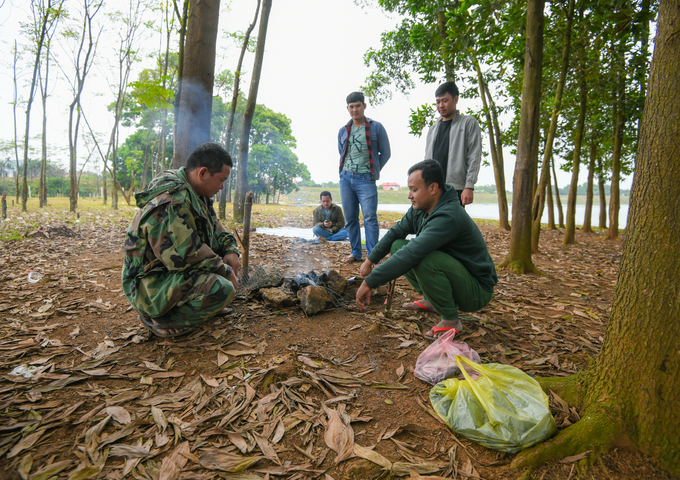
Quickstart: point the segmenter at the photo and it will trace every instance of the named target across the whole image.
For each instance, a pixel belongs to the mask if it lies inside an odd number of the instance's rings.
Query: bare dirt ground
[[[415,293],[404,279],[398,280],[392,315],[384,316],[384,296],[375,296],[368,311],[359,311],[350,305],[307,318],[299,307],[269,309],[256,296],[236,300],[229,315],[214,319],[184,338],[161,339],[148,335],[120,291],[121,245],[129,219],[117,216],[67,226],[54,214],[37,230],[25,223],[30,239],[0,242],[0,478],[213,479],[313,478],[354,479],[402,477],[512,479],[521,477],[540,479],[660,479],[673,478],[658,468],[654,460],[624,449],[587,461],[554,461],[527,473],[510,468],[511,455],[490,450],[457,435],[437,419],[429,403],[430,386],[412,376],[417,358],[428,344],[421,336],[436,320],[435,315],[399,309]],[[494,300],[483,311],[469,315],[462,338],[487,362],[511,364],[534,376],[569,375],[587,366],[598,353],[608,319],[621,251],[621,243],[608,243],[599,234],[577,234],[578,245],[563,248],[561,231],[542,231],[541,253],[533,257],[544,276],[520,276],[501,270]],[[309,244],[283,238],[253,234],[250,261],[280,267],[286,276],[334,268],[347,278],[358,274],[359,264],[345,265],[339,260],[350,252],[347,244]],[[495,262],[499,264],[507,251],[509,236],[490,224],[480,225]],[[312,226],[307,219],[295,214],[258,219],[269,224]],[[552,401],[551,405],[560,428],[577,419],[577,414]],[[27,283],[28,270],[42,273],[39,283]],[[9,374],[19,366],[30,371],[31,378]],[[15,220],[12,228],[21,229],[22,222]]]

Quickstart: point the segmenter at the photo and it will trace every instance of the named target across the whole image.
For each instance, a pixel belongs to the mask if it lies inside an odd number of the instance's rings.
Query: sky
[[[363,64],[363,55],[370,48],[379,48],[381,33],[393,29],[400,21],[396,16],[388,16],[381,9],[357,6],[353,0],[274,0],[269,21],[264,59],[257,101],[291,119],[293,134],[297,140],[296,153],[300,161],[306,164],[315,182],[338,182],[337,132],[349,119],[345,101],[347,94],[361,88],[371,69]],[[382,123],[390,139],[392,157],[382,171],[380,182],[394,182],[405,185],[407,168],[424,157],[425,135],[418,137],[409,134],[409,111],[425,103],[434,103],[434,91],[437,85],[418,83],[408,96],[395,92],[392,99],[380,105],[368,104],[365,115]],[[0,0],[0,66],[0,142],[11,140],[13,133],[12,110],[12,55],[14,39],[18,37],[18,24],[28,18],[28,0]],[[102,139],[107,139],[111,128],[111,116],[105,107],[115,99],[105,80],[111,75],[110,62],[114,61],[112,41],[117,33],[106,29],[100,41],[97,64],[87,82],[83,96],[83,108],[94,129]],[[217,51],[216,72],[226,69],[235,70],[240,48],[224,34],[229,31],[244,31],[254,16],[256,0],[222,0]],[[72,95],[63,73],[53,68],[58,77],[48,103],[48,143],[53,146],[51,156],[66,165],[68,108]],[[32,111],[31,136],[40,133],[41,110],[38,96]],[[505,149],[506,186],[511,191],[515,157]],[[481,167],[477,185],[494,185],[493,169],[490,165]],[[241,89],[247,93],[254,55],[246,55]],[[21,72],[20,89],[27,96],[30,75],[28,55]],[[158,35],[145,39],[141,46],[148,55],[158,51]],[[459,109],[478,108],[479,99],[460,99]],[[561,187],[570,183],[571,173],[558,171],[558,181]],[[147,56],[136,68],[136,73],[153,65],[153,59]],[[19,132],[23,132],[26,113],[19,111],[17,119]],[[579,184],[587,180],[587,169],[581,169]],[[87,156],[87,147],[81,144],[80,156]],[[622,188],[630,188],[629,178],[622,181]],[[488,139],[483,134],[484,150],[488,151]],[[64,48],[56,50],[65,58]],[[40,140],[32,140],[39,149]],[[123,136],[132,132],[123,130]]]

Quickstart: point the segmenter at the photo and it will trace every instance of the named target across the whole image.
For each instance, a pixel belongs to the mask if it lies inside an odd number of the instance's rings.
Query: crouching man
[[[405,215],[378,243],[361,267],[360,272],[365,279],[357,292],[356,301],[359,308],[365,308],[369,304],[373,288],[404,275],[417,292],[424,296],[424,300],[418,302],[423,309],[436,311],[441,317],[441,321],[427,332],[426,338],[432,341],[447,331],[453,329],[460,333],[463,329],[458,310],[469,312],[480,310],[491,301],[497,278],[495,268],[480,231],[461,205],[456,191],[451,185],[446,185],[441,166],[435,160],[426,160],[413,165],[408,172],[409,199],[413,205]],[[378,267],[374,266],[390,252],[392,256]],[[406,240],[408,234],[415,234],[416,238],[410,241]]]
[[[236,276],[240,267],[239,254],[235,238],[225,230],[214,211],[212,197],[223,188],[223,183],[229,176],[233,165],[231,157],[219,144],[205,143],[196,148],[188,158],[186,167],[163,172],[153,179],[147,188],[136,196],[138,211],[128,228],[124,248],[125,257],[122,272],[123,290],[128,300],[139,315],[140,321],[158,337],[171,337],[186,334],[195,326],[222,312],[233,299],[238,285]]]
[[[341,241],[347,239],[348,235],[345,229],[345,218],[341,207],[332,203],[332,197],[330,192],[323,190],[320,194],[321,205],[313,211],[313,221],[314,223],[313,232],[319,242],[331,241]]]

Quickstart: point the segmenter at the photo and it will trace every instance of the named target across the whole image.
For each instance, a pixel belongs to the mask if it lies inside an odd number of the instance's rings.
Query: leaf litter
[[[403,310],[398,307],[416,294],[403,278],[398,280],[391,315],[383,314],[381,297],[374,299],[368,311],[333,309],[309,319],[296,307],[275,310],[264,307],[256,294],[233,303],[231,315],[216,319],[181,340],[150,339],[125,300],[120,289],[121,245],[128,218],[120,215],[104,226],[85,223],[69,228],[73,235],[32,235],[22,242],[0,242],[0,274],[3,299],[0,303],[0,407],[0,456],[3,468],[25,478],[115,479],[252,478],[350,478],[350,471],[362,471],[369,477],[399,476],[409,478],[506,478],[507,459],[455,435],[439,421],[426,400],[429,388],[411,375],[418,355],[425,347],[421,334],[435,319],[434,315]],[[545,231],[542,236],[542,252],[534,258],[545,277],[519,276],[501,271],[494,300],[485,309],[466,317],[463,339],[488,362],[510,363],[534,375],[569,375],[583,368],[599,350],[607,323],[621,246],[600,241],[598,236],[580,235],[580,244],[567,250],[560,246],[560,232]],[[304,245],[292,240],[254,234],[251,240],[253,257],[279,264],[285,275],[334,268],[347,278],[358,274],[358,267],[343,264],[344,244]],[[495,262],[501,261],[507,248],[508,235],[483,224],[482,229]],[[566,427],[579,419],[577,410],[552,393],[549,401],[559,426]],[[638,479],[629,463],[612,454],[607,468]],[[29,379],[8,374],[21,364],[36,367]],[[39,271],[44,277],[36,285],[27,283],[25,270]],[[644,472],[645,461],[632,459],[637,472]],[[548,465],[545,472],[561,471],[557,465]]]

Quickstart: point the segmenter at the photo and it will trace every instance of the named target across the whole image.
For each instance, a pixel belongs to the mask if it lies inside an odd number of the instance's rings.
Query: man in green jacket
[[[225,230],[214,211],[212,197],[223,188],[223,183],[229,177],[233,163],[228,153],[218,144],[206,143],[196,148],[188,158],[186,167],[163,172],[153,179],[147,188],[136,196],[138,211],[128,228],[124,248],[125,257],[122,272],[123,291],[134,309],[138,312],[140,321],[157,336],[170,337],[188,333],[192,327],[220,313],[233,300],[238,285],[237,276],[240,265],[239,254],[235,238]]]
[[[365,308],[369,304],[373,288],[404,275],[418,293],[424,295],[424,300],[418,303],[421,308],[437,312],[442,320],[425,334],[426,339],[433,340],[445,332],[454,329],[458,333],[464,329],[458,314],[459,310],[470,312],[480,310],[491,301],[497,278],[495,268],[481,233],[476,225],[461,206],[456,190],[450,185],[446,185],[441,167],[436,160],[426,160],[413,165],[408,172],[409,199],[413,205],[401,220],[381,239],[361,267],[360,272],[365,279],[357,292],[356,301],[359,308]],[[392,256],[382,264],[375,267],[389,252]],[[417,237],[410,241],[406,240],[408,234],[413,234]]]

